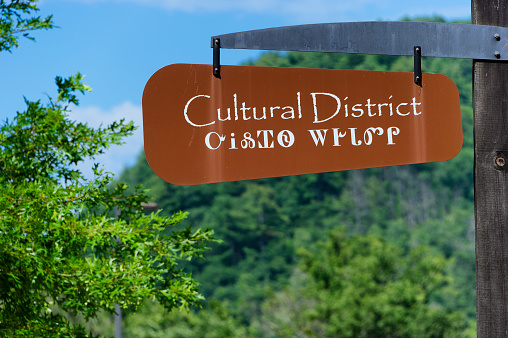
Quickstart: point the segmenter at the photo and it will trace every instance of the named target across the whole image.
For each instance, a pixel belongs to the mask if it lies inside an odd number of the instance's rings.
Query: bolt
[[[496,41],[500,41],[500,36],[497,32],[494,36],[494,37]]]
[[[499,51],[495,51],[495,53],[494,54],[497,59],[498,59],[502,56],[501,55]]]
[[[506,163],[506,161],[504,157],[498,157],[495,159],[495,163],[500,167],[504,167]]]

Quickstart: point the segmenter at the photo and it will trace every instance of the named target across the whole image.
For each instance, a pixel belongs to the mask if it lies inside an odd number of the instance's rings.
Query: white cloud
[[[389,20],[398,20],[402,16],[417,16],[437,14],[452,18],[465,17],[470,16],[470,2],[466,0],[454,0],[445,2],[436,0],[425,1],[423,4],[405,0],[380,1],[376,0],[252,0],[127,0],[73,0],[89,3],[110,1],[135,3],[135,4],[160,8],[171,11],[195,12],[204,13],[231,12],[256,14],[275,15],[287,18],[288,22],[299,23],[353,21],[365,21],[382,19]]]
[[[92,169],[93,163],[98,163],[107,171],[117,175],[121,173],[123,169],[134,164],[140,153],[143,148],[142,119],[142,108],[129,102],[125,102],[108,110],[93,106],[87,107],[75,107],[69,115],[70,119],[80,122],[85,123],[92,127],[107,126],[113,122],[123,119],[127,121],[133,121],[138,128],[133,135],[125,139],[125,144],[121,145],[115,145],[108,149],[105,154],[96,157],[95,161],[87,161],[79,166],[86,177],[91,178],[93,174]]]
[[[330,17],[339,13],[344,13],[350,11],[361,11],[362,8],[378,2],[377,0],[362,0],[348,1],[326,0],[234,0],[131,0],[74,0],[87,3],[104,2],[110,1],[136,3],[136,4],[160,8],[172,11],[195,12],[208,12],[210,13],[227,11],[232,12],[246,12],[256,14],[278,15],[292,17],[296,16],[300,18],[314,18],[317,16],[326,16]]]

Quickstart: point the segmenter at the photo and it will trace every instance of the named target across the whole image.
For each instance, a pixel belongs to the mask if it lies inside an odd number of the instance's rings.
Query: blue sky
[[[93,125],[106,124],[123,117],[134,121],[140,127],[136,135],[130,138],[124,146],[113,148],[105,155],[97,159],[109,172],[120,173],[123,168],[134,163],[142,148],[142,122],[141,99],[144,86],[152,74],[164,66],[175,63],[209,64],[212,60],[210,36],[240,31],[290,25],[332,22],[389,20],[394,22],[405,16],[413,17],[439,15],[449,20],[470,18],[470,0],[428,0],[424,1],[400,0],[231,0],[43,0],[38,4],[43,16],[53,14],[55,24],[60,28],[35,33],[36,43],[21,39],[19,48],[9,53],[0,53],[0,121],[13,117],[16,111],[24,110],[23,95],[31,100],[46,99],[46,94],[55,95],[54,76],[67,77],[79,71],[86,76],[86,83],[94,89],[81,98],[80,107],[73,109],[72,118]],[[221,63],[235,65],[260,55],[258,51],[224,50],[221,54]]]

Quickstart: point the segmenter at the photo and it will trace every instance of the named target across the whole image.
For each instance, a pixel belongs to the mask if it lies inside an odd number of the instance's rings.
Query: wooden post
[[[508,331],[508,62],[503,62],[473,60],[473,94],[475,149],[475,199],[476,241],[477,327],[478,337],[508,337]],[[508,27],[508,0],[472,0],[471,4],[472,24]],[[508,53],[508,36],[488,37],[499,41],[499,54]]]

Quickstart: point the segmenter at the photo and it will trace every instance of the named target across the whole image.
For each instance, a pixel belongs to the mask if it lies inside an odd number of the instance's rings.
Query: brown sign
[[[387,166],[449,160],[459,153],[462,146],[462,132],[458,90],[454,83],[444,75],[424,73],[422,87],[413,83],[413,73],[341,70],[234,66],[221,66],[221,79],[212,76],[212,65],[174,64],[161,69],[152,76],[146,85],[143,96],[143,117],[145,152],[149,165],[159,177],[173,184],[188,185]]]

